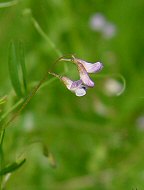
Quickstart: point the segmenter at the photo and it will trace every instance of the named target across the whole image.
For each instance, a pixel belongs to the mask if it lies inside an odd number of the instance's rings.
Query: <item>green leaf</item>
[[[3,96],[5,97],[0,98],[0,105],[5,103],[6,102],[7,96]]]
[[[5,2],[1,2],[0,4],[0,8],[3,8],[10,7],[15,5],[20,1],[16,0],[12,0],[14,1]]]
[[[0,170],[3,166],[4,155],[3,150],[3,143],[5,134],[5,130],[3,130],[0,134]]]
[[[0,172],[0,175],[6,175],[7,173],[11,173],[18,169],[19,168],[25,163],[26,159],[24,159],[18,162],[15,162],[2,169]]]
[[[22,78],[25,92],[27,95],[27,79],[26,81],[27,75],[25,63],[24,47],[23,43],[20,41],[19,42],[19,62],[21,67],[22,73]]]
[[[14,89],[18,97],[22,97],[22,92],[21,88],[20,81],[18,73],[18,63],[16,49],[14,42],[13,41],[10,43],[9,52],[8,62],[10,77],[11,81]]]

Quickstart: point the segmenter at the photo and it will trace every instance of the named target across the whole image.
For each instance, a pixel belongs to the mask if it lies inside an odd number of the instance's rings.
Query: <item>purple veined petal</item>
[[[91,63],[85,61],[80,59],[78,59],[73,56],[73,62],[76,64],[80,63],[84,66],[85,70],[89,73],[95,73],[100,71],[101,69],[102,71],[103,65],[101,62]]]
[[[98,62],[94,63],[91,63],[80,60],[88,73],[95,73],[100,71],[100,69],[101,71],[103,67],[102,63]]]
[[[94,87],[94,82],[92,81],[87,73],[86,69],[84,67],[81,63],[77,63],[78,69],[80,76],[80,78],[85,85],[89,87]]]
[[[82,84],[82,80],[76,80],[78,81],[73,81],[73,82],[70,88],[71,89],[79,88]]]
[[[76,96],[84,96],[86,94],[87,86],[84,85],[82,81],[82,80],[73,81],[67,77],[65,76],[60,76],[54,73],[49,72],[49,74],[50,74],[60,79],[64,84],[67,88],[69,90],[74,93],[75,93]]]
[[[70,80],[68,77],[63,76],[62,78],[61,76],[61,79],[66,86],[71,92],[75,93],[76,96],[84,96],[86,93],[87,86],[86,88],[85,84],[84,86],[82,80],[74,81]]]

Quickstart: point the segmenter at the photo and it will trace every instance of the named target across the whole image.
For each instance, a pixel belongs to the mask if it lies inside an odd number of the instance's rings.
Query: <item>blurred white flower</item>
[[[90,26],[92,30],[97,31],[101,31],[105,25],[106,23],[105,17],[100,13],[95,13],[97,14],[92,15],[90,19]]]
[[[109,112],[109,110],[107,106],[102,102],[99,100],[95,100],[93,104],[94,109],[96,113],[102,116],[108,116]]]
[[[114,79],[110,78],[108,79],[107,79],[104,85],[104,90],[107,95],[112,96],[116,96],[122,91],[123,87],[123,85],[118,81]]]
[[[144,115],[142,115],[138,117],[136,121],[136,125],[138,129],[144,131]]]
[[[106,23],[102,30],[102,33],[105,38],[111,38],[115,36],[116,34],[116,26],[114,24],[110,23]]]
[[[25,114],[24,117],[23,126],[24,124],[24,129],[29,132],[30,131],[34,128],[34,117],[33,113],[29,112]]]
[[[92,15],[90,19],[90,28],[93,30],[101,33],[103,37],[108,39],[114,37],[116,34],[116,26],[112,23],[108,21],[107,20],[105,16],[101,13],[97,13],[93,15]]]

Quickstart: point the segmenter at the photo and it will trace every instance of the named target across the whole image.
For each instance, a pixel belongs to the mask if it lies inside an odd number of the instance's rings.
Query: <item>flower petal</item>
[[[73,81],[73,82],[70,88],[71,90],[74,89],[79,88],[82,84],[82,80],[76,80],[78,81]]]
[[[86,69],[84,67],[81,63],[77,63],[78,69],[80,75],[80,79],[81,79],[83,83],[89,87],[94,87],[94,82],[92,81],[87,73]]]
[[[71,87],[73,83],[74,82],[67,77],[63,76],[64,77],[61,77],[62,82],[64,83],[66,87],[70,90]]]
[[[78,88],[75,92],[76,96],[80,96],[78,97],[83,96],[86,94],[86,90],[83,88]]]
[[[82,64],[88,73],[95,73],[100,71],[101,69],[102,71],[103,65],[103,64],[99,62],[94,63],[90,63],[80,59],[78,59],[74,57],[73,58],[73,62],[77,64],[80,63]]]

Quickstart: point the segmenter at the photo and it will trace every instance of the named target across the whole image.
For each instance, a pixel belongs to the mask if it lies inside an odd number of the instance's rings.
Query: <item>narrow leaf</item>
[[[3,8],[10,7],[15,5],[20,1],[16,0],[12,0],[14,1],[5,2],[1,2],[0,4],[0,8]]]
[[[27,95],[27,79],[26,81],[27,75],[25,63],[24,47],[23,43],[21,41],[20,40],[19,45],[19,62],[21,67],[22,73],[22,78],[25,92]]]
[[[26,159],[24,159],[19,162],[15,162],[2,169],[0,172],[0,175],[6,175],[7,173],[11,173],[18,169],[19,168],[25,163]]]
[[[10,43],[9,52],[8,62],[10,77],[11,81],[14,89],[18,97],[22,97],[22,94],[20,82],[18,72],[18,63],[16,49],[14,42],[12,42]]]
[[[5,134],[5,130],[3,130],[0,134],[0,170],[3,166],[3,161],[4,157],[3,150],[3,143]]]
[[[3,96],[5,97],[0,98],[0,105],[5,103],[7,99],[7,96]]]

